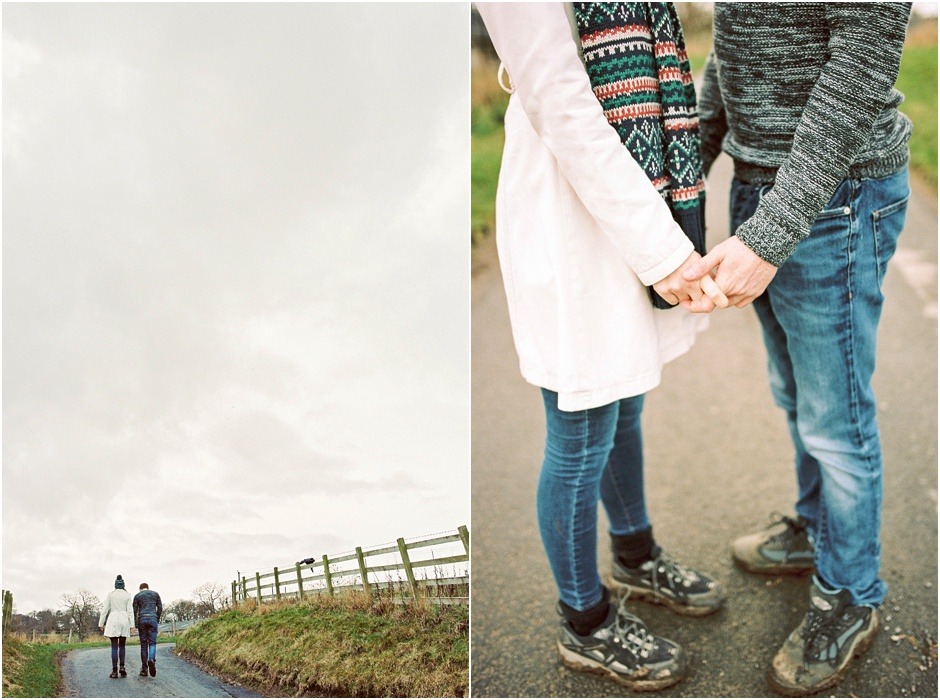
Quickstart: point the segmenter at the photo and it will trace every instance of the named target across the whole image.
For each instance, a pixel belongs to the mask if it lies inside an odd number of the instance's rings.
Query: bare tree
[[[76,593],[64,593],[61,598],[65,614],[67,615],[71,628],[75,630],[79,637],[79,641],[83,641],[89,631],[95,629],[101,609],[101,602],[98,597],[86,589],[80,588]]]
[[[227,603],[226,589],[222,586],[215,582],[206,582],[193,590],[193,595],[196,601],[196,606],[198,614],[203,617],[207,617],[217,611],[222,609]]]
[[[165,609],[166,615],[174,614],[177,620],[193,620],[197,618],[197,604],[191,600],[179,599],[174,601]]]

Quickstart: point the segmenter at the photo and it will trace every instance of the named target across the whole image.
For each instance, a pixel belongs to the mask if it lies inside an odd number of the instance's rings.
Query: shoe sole
[[[640,692],[651,692],[668,688],[682,681],[688,675],[688,657],[686,657],[686,664],[680,675],[662,679],[631,679],[625,678],[598,662],[586,658],[568,649],[558,641],[557,646],[562,664],[571,670],[589,673],[605,677],[629,689]]]
[[[738,557],[732,548],[732,558],[735,564],[746,571],[753,573],[771,575],[785,575],[802,576],[807,574],[813,572],[815,568],[813,564],[804,565],[792,564],[757,564]]]
[[[845,677],[853,665],[853,661],[865,654],[873,642],[878,630],[878,620],[871,633],[860,642],[853,651],[851,656],[839,671],[817,685],[806,688],[786,685],[777,678],[772,665],[768,672],[767,680],[770,687],[779,694],[789,697],[802,697],[815,694],[839,684]]]
[[[148,662],[148,668],[149,674],[152,678],[156,676],[156,670],[155,663],[151,662]]]
[[[716,603],[709,606],[699,606],[681,603],[655,591],[636,587],[619,581],[611,577],[607,583],[610,588],[625,592],[629,599],[642,601],[656,605],[663,605],[676,614],[691,617],[703,617],[717,612],[723,606],[725,598],[724,594]]]

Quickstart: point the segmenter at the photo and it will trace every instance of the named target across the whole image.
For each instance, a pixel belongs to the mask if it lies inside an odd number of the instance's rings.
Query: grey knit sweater
[[[899,171],[907,164],[911,121],[896,109],[904,97],[895,87],[911,3],[734,3],[717,3],[714,12],[714,50],[707,63],[699,103],[704,168],[707,173],[721,149],[735,160],[735,175],[746,182],[775,183],[751,218],[735,234],[762,258],[778,267],[787,259],[844,178],[882,177]]]

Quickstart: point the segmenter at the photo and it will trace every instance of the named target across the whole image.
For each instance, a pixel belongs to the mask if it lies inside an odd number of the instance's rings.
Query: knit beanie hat
[[[116,589],[123,589],[125,588],[125,584],[123,579],[121,575],[117,575],[114,585]]]

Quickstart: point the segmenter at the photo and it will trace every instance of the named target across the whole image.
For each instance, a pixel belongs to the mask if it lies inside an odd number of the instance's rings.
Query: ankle
[[[639,532],[626,535],[611,535],[612,551],[618,562],[623,566],[633,569],[639,568],[643,564],[655,558],[659,551],[652,534],[652,526]]]

